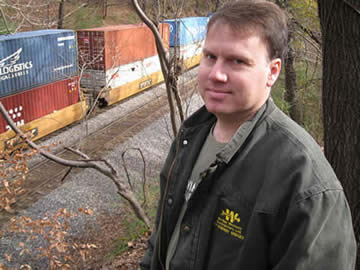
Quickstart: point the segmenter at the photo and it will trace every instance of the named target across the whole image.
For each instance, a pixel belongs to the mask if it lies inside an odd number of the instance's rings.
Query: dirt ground
[[[126,229],[123,224],[119,221],[124,217],[121,216],[117,217],[102,217],[100,223],[101,221],[100,231],[87,233],[92,238],[82,239],[71,239],[75,242],[90,243],[96,246],[97,248],[90,251],[85,262],[79,257],[75,259],[74,264],[71,268],[73,269],[92,270],[110,270],[119,269],[123,270],[127,269],[132,270],[139,269],[139,263],[144,255],[147,247],[147,241],[150,235],[150,231],[145,233],[134,240],[127,242],[127,249],[119,255],[111,255],[116,247],[115,246],[116,239],[121,239],[126,237]]]

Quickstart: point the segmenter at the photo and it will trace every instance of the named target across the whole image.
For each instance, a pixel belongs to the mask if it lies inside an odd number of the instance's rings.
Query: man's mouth
[[[211,97],[214,98],[223,98],[227,96],[231,95],[231,91],[227,90],[217,89],[211,88],[207,88],[209,89],[206,89],[207,94]]]

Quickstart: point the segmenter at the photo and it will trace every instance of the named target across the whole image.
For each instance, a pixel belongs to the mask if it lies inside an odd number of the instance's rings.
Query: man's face
[[[281,63],[280,59],[269,60],[266,43],[254,32],[236,32],[231,29],[229,25],[217,21],[210,29],[207,35],[204,47],[203,56],[200,65],[198,77],[200,89],[200,93],[208,110],[216,115],[218,118],[241,122],[250,118],[262,106],[269,96],[271,87],[279,75]]]

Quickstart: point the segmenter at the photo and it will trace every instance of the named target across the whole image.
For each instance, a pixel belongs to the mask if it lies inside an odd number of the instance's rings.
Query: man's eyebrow
[[[227,55],[228,58],[237,59],[241,60],[248,63],[252,63],[253,61],[253,60],[245,55],[241,55],[229,53],[228,57]]]
[[[203,53],[212,54],[212,52],[206,48],[203,48]]]
[[[229,54],[226,54],[225,57],[229,59],[238,59],[244,61],[245,63],[252,64],[253,62],[253,60],[245,55],[239,55],[235,53],[229,52]],[[208,54],[212,55],[215,54],[214,52],[204,47],[203,50],[203,54]]]

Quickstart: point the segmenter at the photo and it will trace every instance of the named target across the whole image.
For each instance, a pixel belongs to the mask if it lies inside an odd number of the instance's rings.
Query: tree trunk
[[[358,243],[360,240],[360,184],[359,180],[360,172],[360,73],[359,65],[360,61],[360,52],[359,48],[360,40],[360,14],[355,7],[346,2],[352,1],[334,0],[319,0],[318,3],[320,20],[322,33],[323,55],[323,103],[325,154],[332,165],[337,175],[344,187],[350,206],[352,212],[355,232]],[[357,269],[360,270],[360,262],[358,254]]]
[[[294,22],[290,21],[289,24],[289,32],[288,36],[289,46],[288,53],[284,60],[285,74],[285,100],[289,105],[289,112],[290,116],[293,120],[301,125],[303,125],[300,112],[296,97],[297,89],[296,77],[297,77],[296,73],[295,64],[295,52],[293,48],[292,43],[294,31]]]
[[[195,13],[199,15],[201,13],[199,9],[200,8],[200,4],[199,1],[201,0],[196,0],[195,7]]]
[[[107,16],[107,0],[103,0],[103,18],[104,20]]]
[[[58,17],[58,24],[57,28],[60,29],[64,28],[63,27],[64,10],[64,0],[61,0],[59,4]]]
[[[216,1],[215,4],[215,11],[219,8],[221,3],[220,4],[220,0],[214,0]]]

